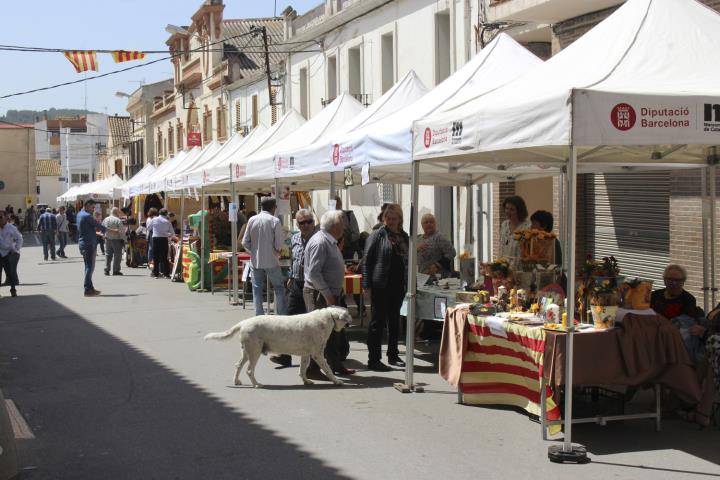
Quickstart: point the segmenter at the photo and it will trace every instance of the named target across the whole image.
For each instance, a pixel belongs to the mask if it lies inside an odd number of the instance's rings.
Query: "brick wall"
[[[699,305],[703,304],[702,279],[703,258],[702,247],[702,207],[700,194],[701,190],[701,173],[697,170],[671,172],[670,223],[670,255],[671,261],[684,266],[688,272],[688,279],[685,288],[697,298]],[[716,272],[716,283],[720,285],[720,272]],[[720,191],[720,181],[716,178],[716,191]],[[716,238],[720,239],[720,228],[716,227]],[[720,202],[716,202],[716,210],[720,206]]]
[[[494,258],[499,258],[499,239],[500,225],[505,219],[504,211],[502,208],[502,203],[504,199],[515,194],[515,186],[514,182],[511,181],[507,182],[499,182],[493,184],[493,211],[496,214],[493,216],[492,235]]]

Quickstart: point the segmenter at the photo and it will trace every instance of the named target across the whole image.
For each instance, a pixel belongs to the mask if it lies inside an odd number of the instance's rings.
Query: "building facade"
[[[37,196],[36,203],[40,204],[55,205],[57,202],[56,198],[64,192],[64,184],[61,180],[60,162],[56,160],[36,160],[36,192]]]
[[[107,115],[101,114],[86,114],[88,115],[73,118],[47,119],[36,122],[34,126],[37,133],[35,137],[35,148],[36,160],[52,160],[59,161],[61,166],[61,177],[65,185],[63,193],[71,186],[83,184],[97,179],[98,169],[98,154],[107,148],[108,136],[108,126]]]
[[[141,86],[128,96],[127,110],[130,116],[131,132],[131,138],[128,147],[128,157],[123,169],[126,179],[130,178],[147,164],[157,165],[155,139],[155,133],[156,125],[152,116],[156,100],[161,99],[166,95],[173,92],[173,83],[172,78],[155,83]],[[125,96],[121,91],[116,95]]]
[[[7,205],[11,205],[16,213],[18,208],[25,210],[29,205],[36,203],[35,131],[31,124],[23,125],[0,124],[0,170],[0,181],[3,185],[0,189],[0,209],[4,209]]]

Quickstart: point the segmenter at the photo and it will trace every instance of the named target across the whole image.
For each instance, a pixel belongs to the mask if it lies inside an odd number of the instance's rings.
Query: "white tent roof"
[[[366,127],[373,125],[401,110],[409,104],[413,104],[428,92],[426,87],[417,76],[415,72],[411,70],[380,98],[361,113],[336,129],[329,131],[313,143],[291,150],[281,151],[276,155],[275,160],[276,165],[289,165],[289,159],[294,158],[292,171],[285,172],[282,176],[297,176],[306,174],[321,173],[325,175],[324,181],[327,182],[327,171],[342,169],[354,159],[357,151],[356,145],[352,144],[335,147],[338,138],[342,138],[350,132],[362,131]],[[408,138],[411,125],[411,120],[408,124]]]
[[[169,174],[185,162],[191,162],[201,151],[201,147],[194,147],[188,151],[182,151],[178,153],[172,158],[165,161],[159,165],[155,171],[142,185],[140,193],[146,194],[159,192],[165,190],[166,186],[166,181]]]
[[[720,144],[720,64],[717,59],[720,48],[720,15],[694,0],[630,0],[609,17],[571,45],[536,69],[512,82],[452,110],[429,116],[415,123],[414,151],[416,159],[428,161],[429,169],[423,168],[424,173],[447,170],[447,166],[433,165],[436,160],[459,162],[464,172],[481,171],[471,163],[480,161],[494,170],[505,168],[509,176],[520,165],[560,165],[565,163],[571,143],[578,148],[579,171],[610,170],[631,164],[657,169],[705,164],[705,145]]]
[[[236,154],[244,145],[260,136],[266,129],[265,125],[260,124],[244,136],[236,133],[213,155],[202,162],[197,164],[195,168],[183,174],[174,184],[176,189],[199,187],[205,183],[211,181],[211,177],[209,173],[212,169],[224,170],[224,177],[226,181],[229,176],[229,169],[233,159],[236,158]]]
[[[217,153],[222,150],[223,146],[220,142],[213,140],[202,148],[199,153],[191,158],[186,158],[184,161],[174,165],[172,169],[169,169],[165,177],[165,190],[172,190],[180,188],[186,175],[195,170],[208,161]]]
[[[155,166],[151,164],[146,164],[140,171],[118,188],[115,188],[114,195],[115,198],[129,198],[138,194],[137,190],[143,182],[148,179],[151,174],[156,170]]]
[[[81,186],[80,185],[76,185],[71,187],[66,191],[66,192],[56,198],[56,201],[60,202],[64,202],[73,200],[77,197],[74,196],[77,191]]]
[[[358,154],[353,160],[352,164],[357,165],[369,163],[373,166],[393,164],[409,164],[412,157],[412,127],[413,121],[437,111],[448,110],[463,104],[470,98],[493,90],[542,64],[542,61],[506,34],[501,33],[480,52],[461,68],[420,99],[405,108],[365,129],[354,132],[340,141],[341,149],[348,145],[357,145]],[[409,175],[408,168],[402,169]]]
[[[343,93],[319,113],[281,141],[269,147],[264,148],[246,159],[247,180],[252,179],[269,179],[291,175],[294,168],[294,160],[284,156],[275,156],[279,152],[291,152],[306,147],[314,142],[330,137],[334,133],[342,130],[346,124],[366,110],[357,100],[347,93]]]
[[[72,201],[82,197],[85,198],[92,198],[96,200],[112,200],[114,197],[114,189],[121,186],[124,182],[119,176],[114,174],[110,177],[85,184],[72,188],[59,198],[64,201]]]

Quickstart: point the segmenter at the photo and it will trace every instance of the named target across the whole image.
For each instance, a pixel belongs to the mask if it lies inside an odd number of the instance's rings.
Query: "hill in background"
[[[8,122],[19,123],[33,123],[38,120],[44,119],[45,112],[47,112],[48,119],[52,120],[61,117],[74,117],[97,112],[88,111],[81,109],[51,108],[45,111],[27,110],[8,110],[5,116],[0,116],[0,120]]]

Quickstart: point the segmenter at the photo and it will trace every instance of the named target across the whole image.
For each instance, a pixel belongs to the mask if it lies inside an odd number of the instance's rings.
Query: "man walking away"
[[[158,215],[153,220],[149,229],[149,235],[152,239],[154,260],[152,276],[158,279],[160,275],[166,278],[170,278],[170,267],[168,259],[169,249],[169,240],[175,236],[173,227],[168,218],[168,210],[165,208],[161,208]]]
[[[55,251],[55,236],[57,229],[57,221],[50,208],[46,208],[44,213],[41,214],[38,220],[37,226],[37,230],[40,231],[43,247],[43,252],[44,260],[48,261],[48,252],[53,260],[56,260]]]
[[[287,311],[283,278],[279,262],[280,251],[283,243],[283,231],[279,219],[274,216],[276,209],[276,199],[271,197],[264,197],[261,202],[261,212],[249,220],[242,242],[243,247],[251,255],[251,265],[253,300],[256,315],[264,315],[263,300],[263,287],[266,281],[266,277],[269,278],[275,293],[276,314],[285,315]]]
[[[303,299],[304,277],[304,251],[308,241],[317,231],[312,213],[306,209],[299,209],[295,217],[300,231],[292,236],[291,243],[291,256],[292,260],[291,275],[286,284],[289,293],[287,315],[295,315],[308,313]],[[278,355],[276,356],[271,356],[269,360],[286,367],[291,366],[291,355]]]
[[[17,297],[16,287],[18,283],[17,266],[19,262],[20,254],[20,250],[23,244],[23,240],[22,236],[15,226],[8,222],[8,214],[0,210],[0,269],[5,271],[7,277],[10,285],[11,297]]]
[[[110,215],[103,220],[102,224],[106,230],[106,243],[105,247],[106,257],[106,266],[104,270],[105,275],[109,275],[112,267],[112,275],[122,275],[121,268],[122,253],[124,248],[125,234],[125,227],[120,217],[120,209],[117,207],[112,207]]]
[[[68,240],[69,232],[69,222],[65,210],[65,206],[60,206],[58,210],[58,214],[56,215],[57,229],[57,235],[59,247],[56,252],[58,257],[63,258],[67,258],[65,252],[65,248],[67,244]]]
[[[92,199],[87,199],[84,204],[84,208],[77,214],[78,236],[78,241],[80,252],[83,257],[85,269],[84,280],[84,295],[88,297],[98,296],[101,292],[95,289],[92,281],[92,277],[95,265],[97,242],[97,230],[105,231],[105,227],[97,222],[94,217],[93,213],[96,202]]]

